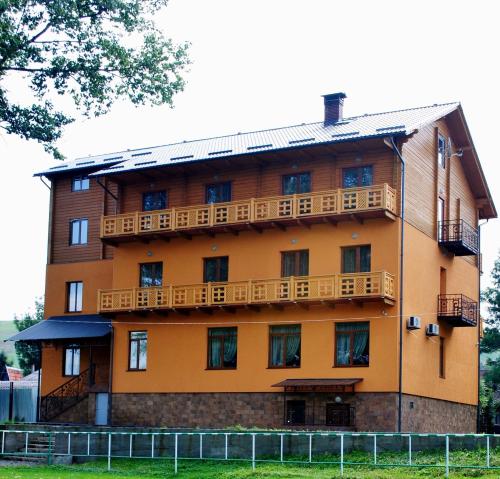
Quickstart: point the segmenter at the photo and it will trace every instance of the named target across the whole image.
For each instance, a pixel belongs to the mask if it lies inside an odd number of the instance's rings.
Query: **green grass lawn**
[[[310,465],[263,463],[257,463],[256,470],[252,471],[251,463],[246,461],[214,461],[180,460],[178,475],[174,476],[173,461],[156,460],[146,460],[112,459],[112,472],[107,472],[107,460],[101,460],[70,466],[0,467],[0,478],[5,479],[88,479],[96,477],[112,479],[124,478],[135,479],[155,479],[160,477],[178,477],[182,479],[203,479],[222,478],[233,479],[256,478],[330,479],[340,477],[339,465],[314,464]],[[404,479],[444,477],[444,467],[411,468],[392,468],[384,467],[378,468],[359,466],[346,466],[343,477],[347,479]],[[452,478],[466,478],[475,477],[496,478],[500,477],[500,470],[483,471],[476,469],[462,469],[450,472]],[[470,464],[477,458],[469,453],[455,453],[455,464]],[[434,463],[440,463],[440,457],[434,457]],[[395,455],[391,454],[383,459],[393,459]],[[430,461],[431,456],[425,458]]]

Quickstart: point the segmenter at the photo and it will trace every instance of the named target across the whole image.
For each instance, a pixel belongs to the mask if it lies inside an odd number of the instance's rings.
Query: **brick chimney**
[[[324,101],[324,126],[332,125],[338,122],[343,120],[343,104],[346,97],[345,93],[340,92],[336,93],[323,95]]]

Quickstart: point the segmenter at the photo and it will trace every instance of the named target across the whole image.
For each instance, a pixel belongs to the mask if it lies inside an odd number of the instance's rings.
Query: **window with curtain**
[[[163,266],[163,262],[156,262],[152,263],[144,263],[140,264],[140,276],[139,287],[157,287],[162,286]]]
[[[282,257],[281,266],[281,277],[298,276],[305,276],[309,275],[309,250],[298,250],[296,251],[287,251],[281,253]]]
[[[207,204],[216,203],[227,202],[231,201],[232,194],[231,187],[231,182],[222,182],[220,183],[210,184],[205,186],[205,199]]]
[[[270,326],[270,342],[269,363],[269,367],[276,368],[291,368],[300,367],[301,345],[301,325],[291,325],[287,326]]]
[[[89,178],[85,176],[80,176],[78,177],[74,177],[72,180],[72,191],[74,192],[88,190],[90,186]]]
[[[369,322],[351,322],[349,323],[335,323],[335,329],[336,343],[335,366],[339,367],[354,366],[369,366]]]
[[[369,166],[365,166],[349,168],[343,169],[343,188],[362,187],[367,186],[371,186],[373,183],[373,168],[370,164]]]
[[[235,369],[237,366],[237,327],[228,327],[226,328],[208,328],[208,369]]]
[[[79,281],[71,282],[67,283],[67,312],[82,312],[83,294],[83,282]]]
[[[143,211],[150,211],[159,210],[167,208],[167,195],[166,191],[157,191],[155,192],[147,192],[143,193]]]
[[[147,331],[131,331],[129,334],[129,370],[145,370],[147,365]]]
[[[371,245],[361,245],[363,246],[345,247],[342,248],[342,263],[341,267],[342,273],[346,273],[371,272]]]
[[[64,349],[64,368],[63,366],[65,376],[78,376],[80,373],[80,347],[75,345],[71,345]]]
[[[78,245],[87,244],[88,240],[88,219],[83,218],[81,219],[74,219],[70,221],[70,245]]]
[[[204,258],[204,282],[224,282],[228,281],[228,256],[220,257]]]
[[[282,176],[282,194],[284,195],[305,193],[309,193],[311,190],[311,176],[309,172],[301,173],[286,175]]]

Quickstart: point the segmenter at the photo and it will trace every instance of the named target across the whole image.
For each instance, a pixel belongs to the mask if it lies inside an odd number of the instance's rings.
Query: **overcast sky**
[[[497,2],[447,1],[403,2],[399,1],[243,0],[171,0],[168,8],[157,17],[158,25],[176,41],[192,42],[190,72],[186,74],[187,88],[175,99],[175,107],[137,108],[119,103],[106,117],[76,122],[67,128],[59,146],[69,159],[79,157],[178,141],[321,120],[323,115],[321,94],[343,91],[347,94],[344,111],[346,116],[452,101],[461,101],[496,204],[500,209],[500,179],[497,114],[500,110],[498,52],[500,41]],[[44,291],[49,191],[32,173],[54,163],[38,144],[25,142],[13,136],[1,135],[0,140],[2,186],[0,190],[1,225],[0,248],[3,270],[0,276],[0,320],[11,320],[14,314],[25,312]],[[483,228],[484,284],[499,249],[500,221],[492,221]]]

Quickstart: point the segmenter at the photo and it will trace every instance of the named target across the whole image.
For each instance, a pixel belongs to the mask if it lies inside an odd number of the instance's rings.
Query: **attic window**
[[[133,165],[136,166],[151,164],[154,164],[158,161],[156,160],[150,160],[152,161],[147,161],[136,163]]]
[[[307,139],[294,140],[290,140],[289,142],[290,146],[292,144],[296,144],[306,142],[315,141],[315,138],[305,138]]]
[[[353,131],[355,132],[350,132],[334,134],[333,133],[332,138],[339,138],[344,137],[360,135],[358,134],[361,132],[357,131]]]
[[[184,156],[172,157],[171,156],[170,161],[177,161],[187,159],[193,158],[193,155],[186,155]]]
[[[147,151],[149,152],[143,152],[137,153],[130,155],[133,157],[143,156],[150,155],[151,153],[151,151]]]
[[[88,161],[76,163],[77,166],[79,166],[91,164],[95,163],[95,160],[90,160],[92,161]]]
[[[446,140],[444,136],[440,134],[438,134],[438,149],[437,153],[438,165],[442,167],[443,168],[445,168],[446,164],[446,151],[447,147]]]
[[[274,146],[271,144],[263,144],[265,145],[261,145],[251,146],[247,147],[247,150],[254,150],[264,148],[268,148]]]
[[[230,153],[234,150],[230,149],[228,150],[224,150],[212,152],[209,152],[208,155],[220,155]]]
[[[60,166],[55,166],[50,168],[50,170],[54,170],[63,168],[67,168],[69,166],[67,165],[58,165]]]
[[[104,159],[103,158],[103,162],[113,161],[114,160],[118,160],[123,158],[123,156],[115,156],[117,157],[112,157]]]

